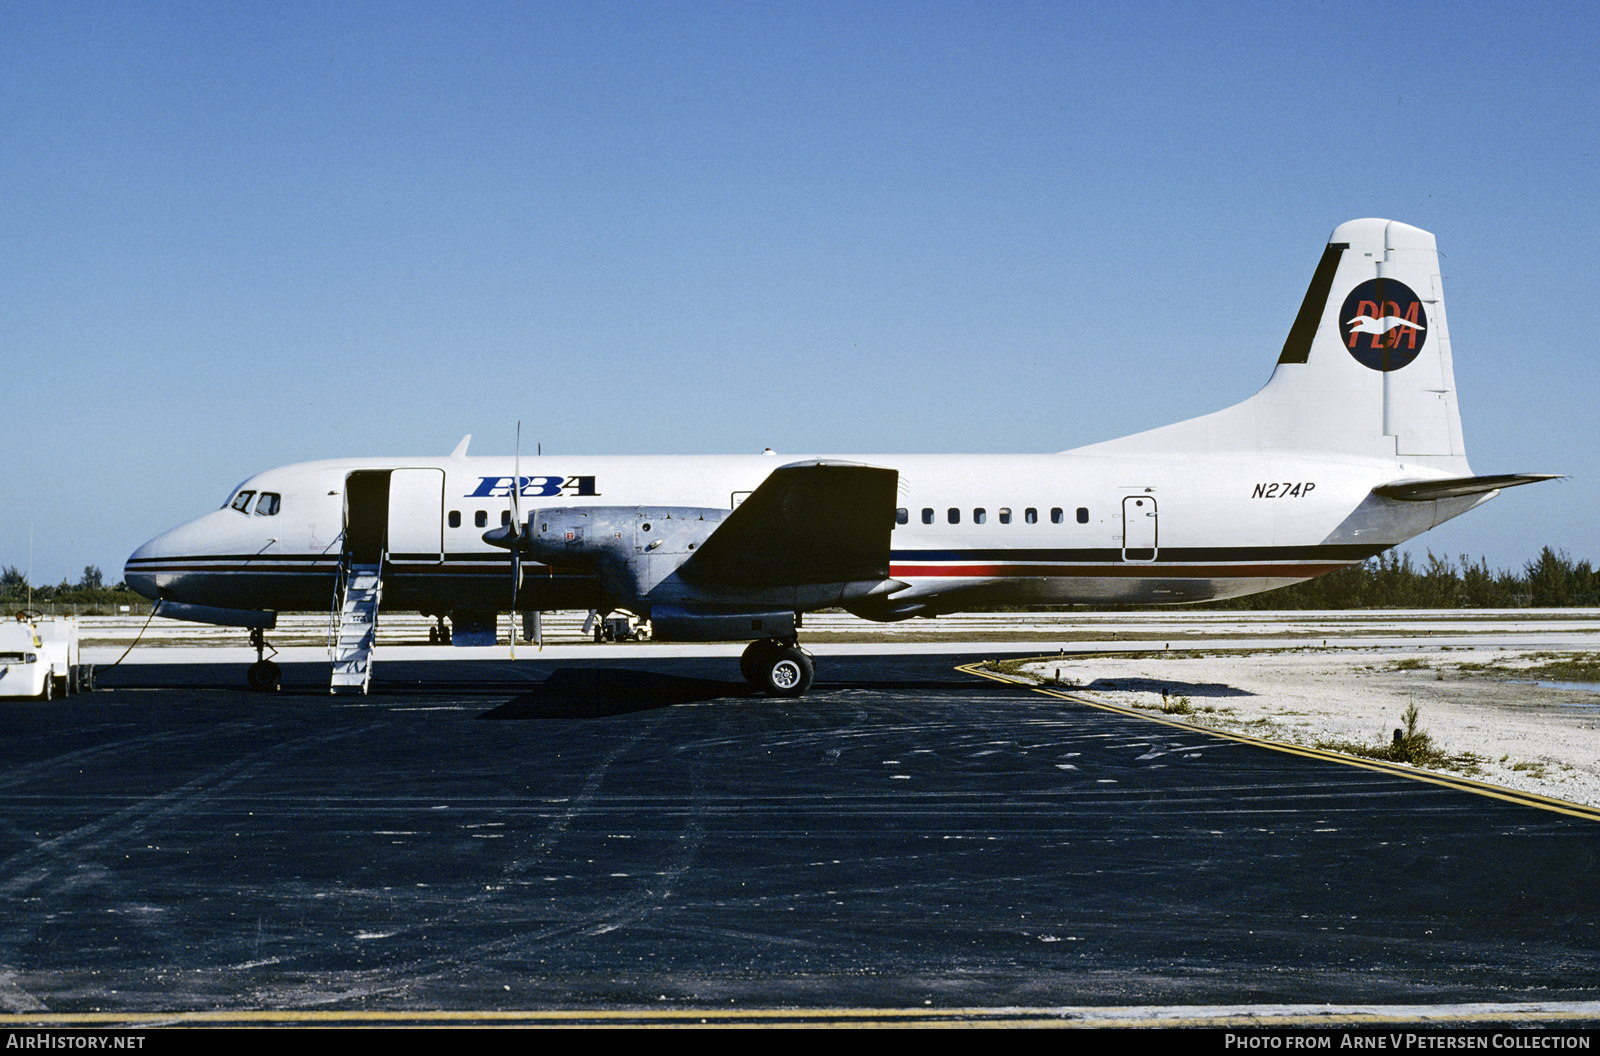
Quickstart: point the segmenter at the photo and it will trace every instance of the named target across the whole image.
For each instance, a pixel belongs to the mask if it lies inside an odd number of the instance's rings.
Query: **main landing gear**
[[[797,641],[785,641],[778,639],[763,639],[752,642],[742,654],[740,662],[741,672],[747,680],[771,697],[799,697],[811,686],[814,674],[814,667],[811,657],[799,647]]]
[[[264,658],[265,650],[272,647],[265,642],[263,629],[254,627],[250,632],[250,643],[257,650],[258,660],[247,669],[247,684],[251,690],[275,692],[281,688],[281,669],[276,663]],[[273,648],[273,654],[276,655],[277,650]]]

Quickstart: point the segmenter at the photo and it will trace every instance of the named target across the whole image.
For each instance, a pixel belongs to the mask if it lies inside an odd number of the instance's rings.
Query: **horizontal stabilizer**
[[[1404,501],[1427,501],[1468,496],[1551,479],[1560,479],[1560,474],[1506,474],[1500,475],[1476,476],[1399,482],[1373,487],[1373,493],[1386,498]]]
[[[851,463],[812,462],[779,467],[727,517],[678,571],[684,580],[723,587],[755,588],[886,579],[898,484],[898,471]]]

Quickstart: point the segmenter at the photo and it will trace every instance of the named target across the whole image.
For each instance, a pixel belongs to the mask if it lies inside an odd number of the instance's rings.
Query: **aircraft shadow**
[[[1192,683],[1140,678],[1111,678],[1096,680],[1081,687],[1090,690],[1158,693],[1164,691],[1173,696],[1206,697],[1220,698],[1227,697],[1254,696],[1251,692],[1223,684],[1211,683]]]
[[[724,681],[650,671],[598,668],[561,668],[552,672],[544,682],[478,717],[486,719],[550,719],[597,718],[711,700],[762,696],[759,691],[745,681]]]

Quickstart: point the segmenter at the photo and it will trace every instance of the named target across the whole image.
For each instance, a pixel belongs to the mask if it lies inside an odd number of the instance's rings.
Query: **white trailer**
[[[0,697],[27,697],[46,701],[87,687],[88,670],[79,664],[79,636],[77,620],[73,617],[38,617],[29,613],[19,613],[16,618],[0,622]]]

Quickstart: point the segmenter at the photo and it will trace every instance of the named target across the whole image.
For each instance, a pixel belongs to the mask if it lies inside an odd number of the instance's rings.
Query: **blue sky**
[[[475,453],[511,452],[517,424],[548,453],[1055,451],[1204,413],[1244,398],[1266,380],[1330,229],[1361,215],[1398,218],[1439,236],[1468,452],[1476,472],[1569,472],[1573,479],[1514,491],[1410,544],[1517,568],[1546,543],[1600,561],[1595,449],[1600,197],[1600,19],[1591,5],[820,3],[83,4],[10,2],[0,6],[0,354],[10,456],[0,466],[0,565],[32,566],[36,584],[75,578],[91,562],[118,579],[127,554],[150,535],[219,505],[232,485],[261,468],[318,457],[446,453],[469,431]]]

